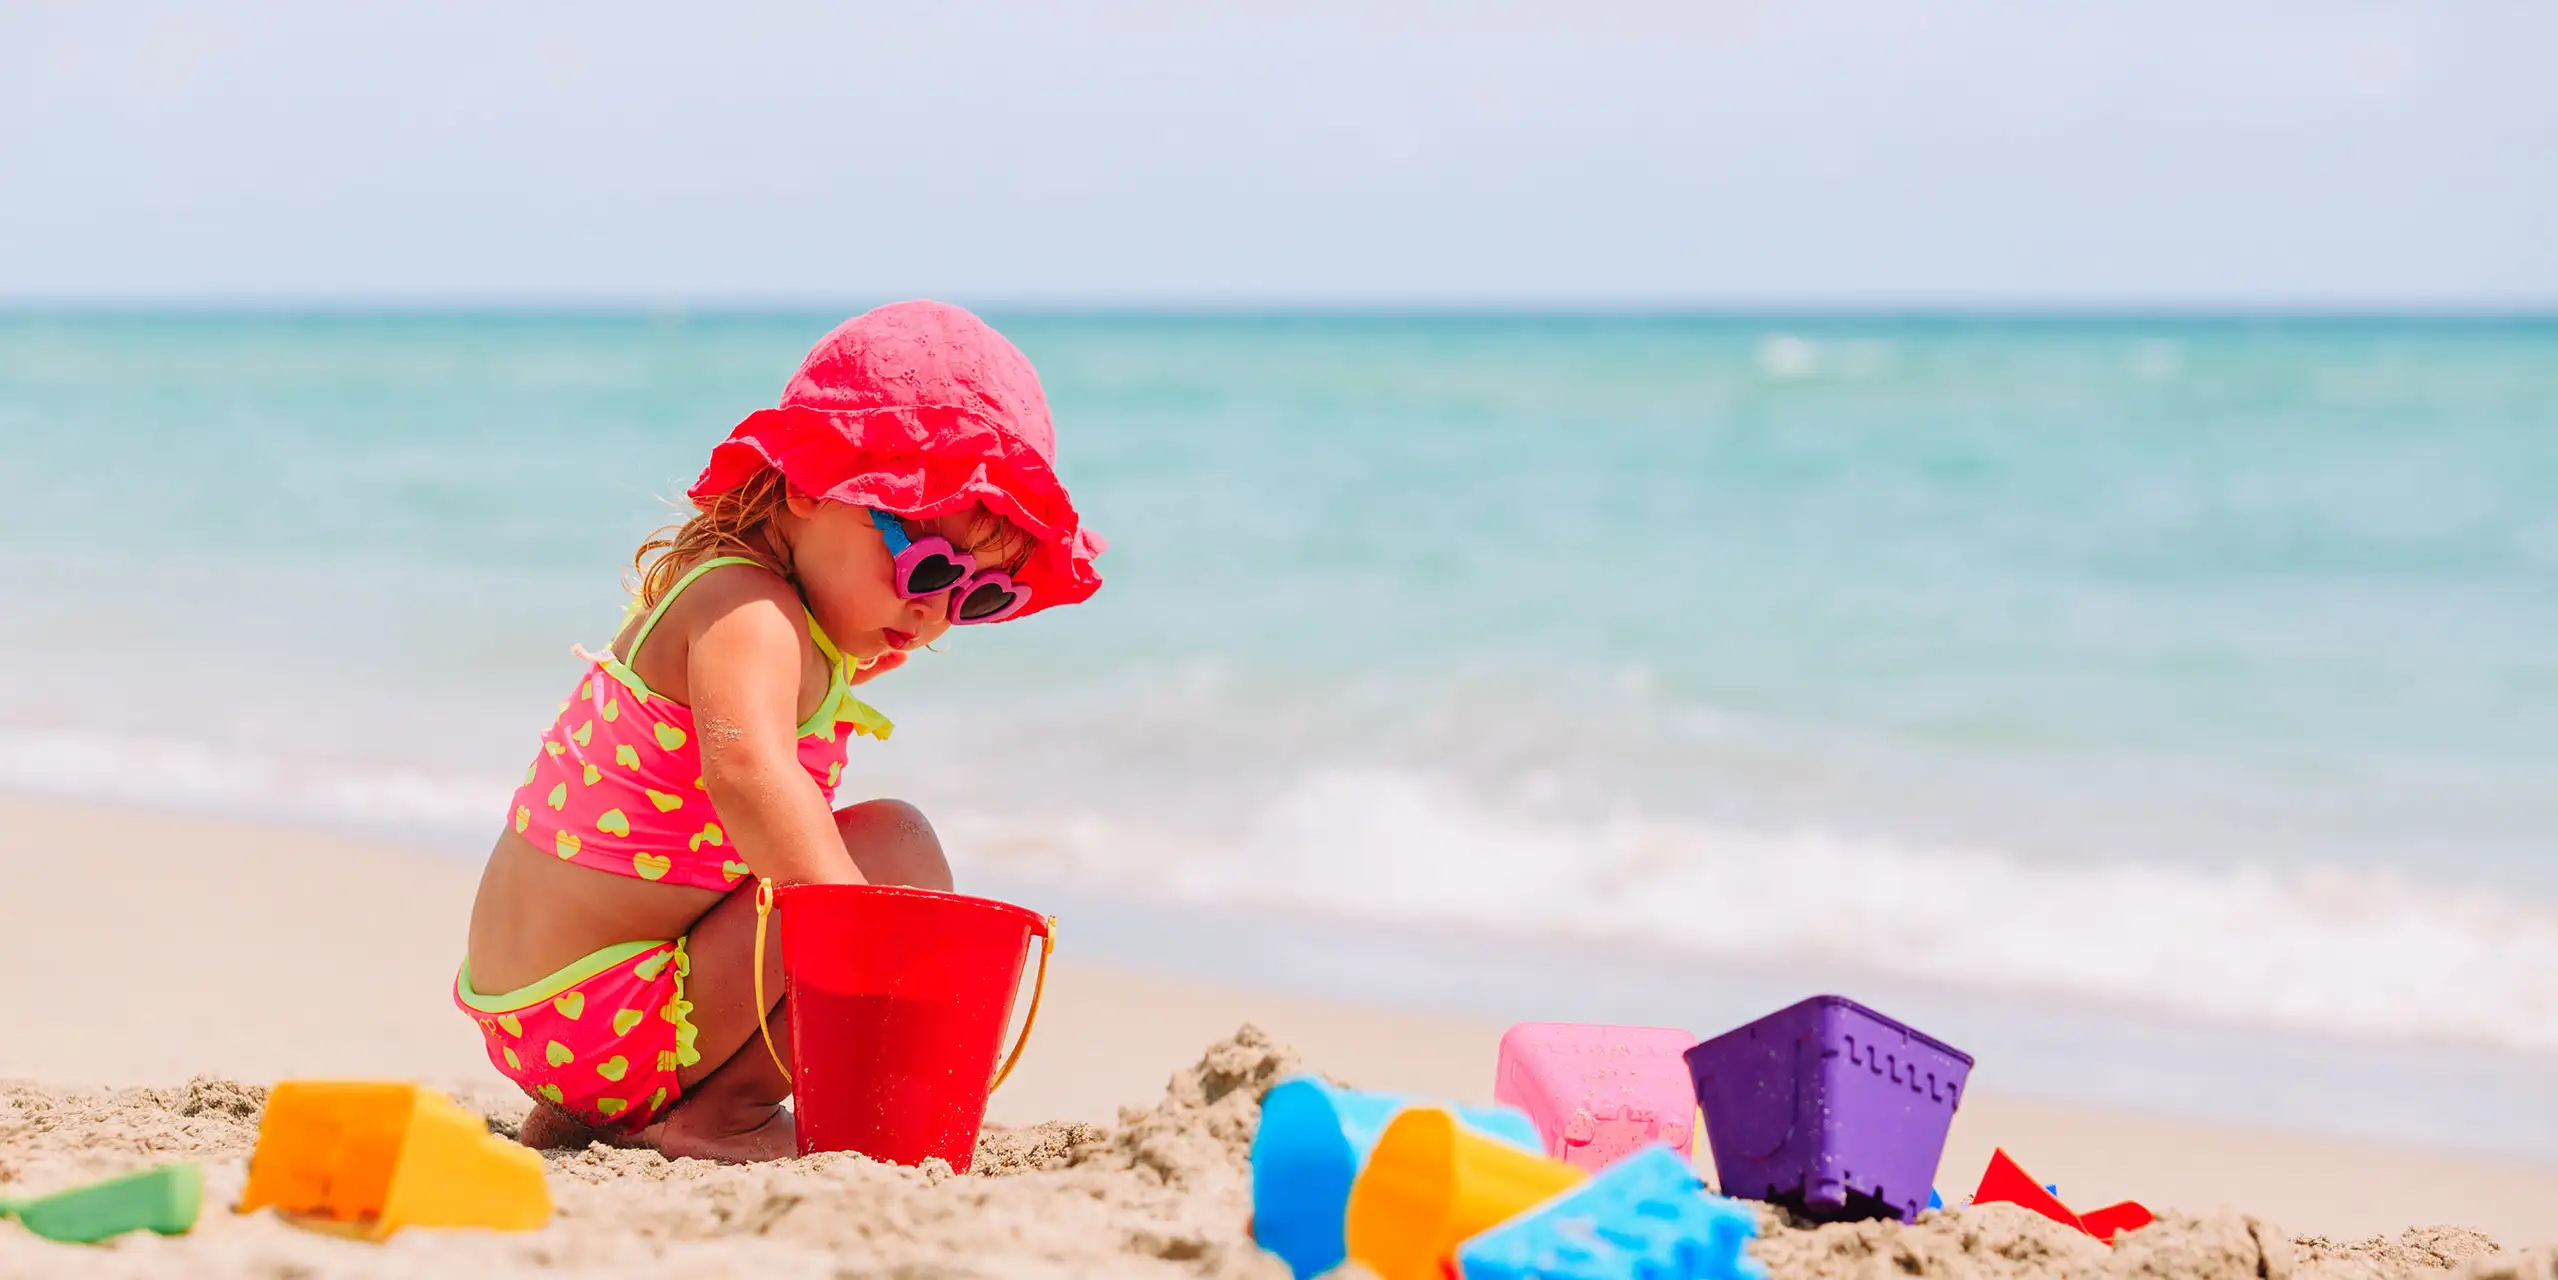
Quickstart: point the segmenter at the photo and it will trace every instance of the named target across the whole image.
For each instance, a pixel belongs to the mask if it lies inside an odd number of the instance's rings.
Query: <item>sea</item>
[[[1650,1021],[1710,1034],[1820,990],[1853,995],[1976,1054],[1984,1088],[2558,1163],[2558,413],[2558,316],[991,312],[1043,374],[1074,499],[1111,545],[1091,603],[963,632],[864,691],[900,728],[856,753],[840,799],[902,795],[934,816],[966,886],[1059,911],[1069,956],[1495,1018]],[[197,312],[0,312],[0,790],[352,830],[476,860],[586,645],[609,639],[636,544],[671,519],[709,450],[844,312]]]

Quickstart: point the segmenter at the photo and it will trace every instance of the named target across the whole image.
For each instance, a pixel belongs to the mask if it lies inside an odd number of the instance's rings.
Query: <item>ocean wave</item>
[[[958,849],[1013,874],[1108,881],[1126,892],[1347,913],[1376,920],[1468,925],[1571,940],[1640,943],[1763,968],[1800,960],[1951,986],[2054,995],[2206,1019],[2336,1034],[2452,1040],[2558,1055],[2558,907],[2377,872],[2230,867],[2035,864],[1993,851],[1917,846],[1814,829],[1759,831],[1617,817],[1572,824],[1526,817],[1450,781],[1402,770],[1342,769],[1308,773],[1221,837],[1165,831],[1091,812],[1033,818],[972,814],[944,822]]]
[[[1884,341],[1836,339],[1816,341],[1793,334],[1777,333],[1761,338],[1753,353],[1761,375],[1776,381],[1795,381],[1829,374],[1854,379],[1877,377],[1890,371],[1895,353],[1893,344]]]
[[[411,768],[348,766],[232,750],[201,743],[70,731],[0,733],[0,785],[14,790],[110,803],[400,831],[426,827],[439,833],[481,826],[496,830],[510,790],[501,782],[444,778]]]
[[[1367,766],[1309,769],[1202,824],[1158,803],[1064,809],[992,805],[966,788],[935,795],[929,768],[911,778],[965,871],[988,870],[1148,899],[1307,910],[1369,920],[1459,926],[1567,942],[1636,944],[1762,969],[1797,963],[1954,987],[2049,995],[2233,1023],[2363,1036],[2457,1041],[2558,1055],[2558,904],[2378,871],[2173,863],[2062,863],[1799,826],[1776,830],[1668,819],[1625,808],[1567,821],[1553,796],[1508,795],[1409,767]],[[439,846],[494,826],[509,794],[504,778],[453,779],[412,768],[281,758],[191,743],[76,732],[0,732],[0,787],[89,800],[359,828]]]

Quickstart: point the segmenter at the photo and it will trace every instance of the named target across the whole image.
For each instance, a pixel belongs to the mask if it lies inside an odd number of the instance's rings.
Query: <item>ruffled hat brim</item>
[[[778,470],[795,489],[809,496],[923,520],[981,505],[1017,526],[1037,543],[1016,577],[1032,594],[1019,618],[1042,609],[1081,602],[1096,593],[1101,581],[1094,562],[1108,544],[1083,526],[1045,458],[951,406],[910,406],[844,413],[784,405],[750,414],[718,447],[688,495],[697,502],[737,487],[767,469]]]

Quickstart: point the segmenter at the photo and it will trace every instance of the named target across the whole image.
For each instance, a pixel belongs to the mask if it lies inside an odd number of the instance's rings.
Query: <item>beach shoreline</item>
[[[447,1003],[475,871],[454,860],[324,832],[16,798],[0,798],[0,871],[17,887],[0,910],[0,947],[14,974],[62,974],[55,984],[21,980],[0,997],[13,1035],[0,1049],[0,1078],[35,1081],[54,1093],[143,1085],[178,1089],[200,1076],[253,1083],[319,1075],[413,1078],[475,1096],[507,1096],[469,1025]],[[2003,1146],[2079,1204],[2126,1198],[2197,1215],[2234,1207],[2298,1232],[2352,1238],[2456,1222],[2515,1246],[2558,1241],[2558,1170],[2453,1153],[2128,1113],[1975,1091],[1959,1113],[1938,1182],[1953,1201],[1976,1180],[1992,1146]],[[1009,1126],[1061,1120],[1100,1124],[1160,1096],[1166,1078],[1248,1022],[1298,1052],[1309,1066],[1361,1086],[1488,1102],[1499,1022],[1192,980],[1079,959],[1071,914],[1039,1027],[1018,1075],[996,1098],[989,1119]]]

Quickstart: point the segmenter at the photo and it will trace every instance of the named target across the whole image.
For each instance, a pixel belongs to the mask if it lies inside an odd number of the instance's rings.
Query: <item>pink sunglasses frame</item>
[[[898,516],[872,508],[870,516],[893,560],[891,584],[903,599],[919,599],[944,594],[951,596],[945,612],[950,625],[983,625],[1003,621],[1019,614],[1031,598],[1031,591],[1002,569],[980,569],[973,557],[937,534],[918,540],[908,537]],[[913,590],[914,574],[935,557],[960,568],[961,576],[949,586],[931,590]],[[962,605],[981,588],[991,586],[1006,594],[1006,603],[990,615],[974,618],[961,617]]]

